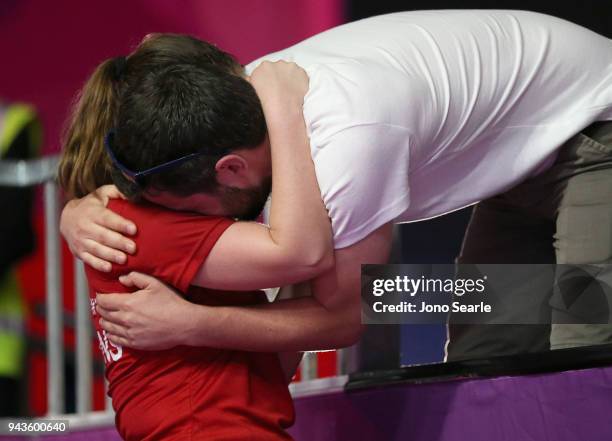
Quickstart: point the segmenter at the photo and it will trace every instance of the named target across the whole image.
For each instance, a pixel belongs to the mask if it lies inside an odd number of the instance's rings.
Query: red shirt
[[[292,402],[276,353],[257,353],[182,346],[163,351],[141,351],[115,346],[109,342],[99,324],[99,317],[95,312],[95,293],[128,291],[117,280],[118,276],[133,271],[147,273],[182,292],[193,303],[213,305],[241,305],[265,302],[264,292],[221,292],[190,286],[192,279],[220,236],[233,222],[228,219],[172,211],[149,204],[134,204],[120,200],[112,200],[109,205],[112,210],[138,225],[137,254],[128,257],[126,265],[115,265],[112,273],[103,273],[87,268],[95,326],[105,360],[110,395],[116,412],[116,425],[124,440],[286,440],[292,438],[283,430],[293,423],[294,415]]]

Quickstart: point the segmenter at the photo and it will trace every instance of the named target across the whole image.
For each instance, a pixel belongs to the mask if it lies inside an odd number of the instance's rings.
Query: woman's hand
[[[131,222],[125,219],[106,208],[109,199],[124,198],[115,186],[107,185],[100,188],[94,192],[83,198],[70,201],[65,207],[62,213],[60,223],[60,230],[73,254],[87,264],[99,271],[108,272],[112,270],[112,262],[121,264],[125,262],[127,257],[125,253],[133,254],[136,249],[135,243],[123,235],[134,235],[137,227]]]
[[[287,110],[296,109],[301,113],[304,97],[308,90],[309,84],[309,80],[305,71],[295,63],[283,61],[272,62],[264,61],[253,71],[249,80],[255,89],[261,101],[267,120],[273,116],[282,119],[287,119]]]
[[[239,222],[234,225],[220,238],[196,277],[194,284],[210,288],[235,289],[232,285],[236,277],[236,260],[242,258],[243,265],[249,268],[239,272],[244,276],[249,270],[257,272],[257,277],[247,277],[250,282],[257,282],[248,288],[259,288],[303,281],[315,277],[333,267],[334,254],[331,223],[322,200],[312,159],[306,125],[303,114],[304,98],[309,86],[309,80],[305,71],[296,64],[283,61],[273,62],[264,61],[255,70],[249,80],[260,98],[266,122],[271,155],[272,185],[271,203],[268,226],[259,232],[250,226]],[[249,241],[252,256],[245,253],[242,244]],[[256,285],[264,279],[269,281],[265,284]],[[239,284],[239,289],[247,289],[243,284]],[[277,282],[270,285],[269,280]],[[231,271],[227,278],[229,267]]]

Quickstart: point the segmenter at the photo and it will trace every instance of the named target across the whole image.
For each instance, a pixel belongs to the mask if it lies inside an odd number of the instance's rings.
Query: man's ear
[[[230,154],[223,157],[217,161],[215,168],[218,183],[225,186],[235,187],[240,186],[247,178],[246,174],[248,169],[248,163],[242,156],[234,154]]]

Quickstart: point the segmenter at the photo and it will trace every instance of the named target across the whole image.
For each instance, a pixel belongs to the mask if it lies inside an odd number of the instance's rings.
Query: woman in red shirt
[[[91,255],[80,255],[92,267],[87,270],[93,307],[96,293],[126,291],[117,278],[132,271],[149,272],[185,294],[189,301],[211,305],[252,304],[266,300],[257,289],[288,284],[313,277],[333,265],[331,226],[318,189],[301,108],[308,81],[304,72],[292,63],[265,63],[248,79],[234,58],[197,39],[178,35],[157,35],[147,37],[131,55],[105,61],[97,68],[82,90],[65,139],[59,178],[69,197],[80,197],[107,183],[114,183],[129,201],[111,200],[113,210],[136,221],[138,251],[121,264],[111,268]],[[125,439],[286,440],[284,429],[292,423],[293,411],[277,354],[271,354],[184,347],[147,353],[110,344],[95,315],[96,328],[105,359],[118,429]],[[262,208],[272,187],[270,227],[252,221]],[[296,130],[303,134],[301,143],[294,142]],[[259,182],[262,169],[269,178]]]

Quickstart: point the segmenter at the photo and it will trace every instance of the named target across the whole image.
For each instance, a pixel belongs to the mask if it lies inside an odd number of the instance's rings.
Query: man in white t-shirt
[[[501,242],[493,241],[526,219],[545,219],[546,249],[535,258],[567,263],[604,262],[612,260],[612,209],[604,189],[610,183],[608,134],[611,125],[591,125],[598,121],[612,121],[612,41],[567,21],[530,11],[410,11],[370,18],[331,29],[284,50],[266,56],[246,66],[248,75],[263,61],[283,60],[296,63],[308,73],[309,87],[302,106],[321,194],[332,221],[336,251],[336,269],[333,275],[312,283],[315,299],[318,291],[334,292],[334,301],[322,307],[286,300],[283,307],[239,310],[225,316],[233,322],[217,323],[214,312],[199,306],[191,308],[193,321],[185,324],[184,305],[177,306],[176,322],[145,321],[145,315],[155,317],[154,311],[167,311],[171,304],[169,290],[149,279],[139,279],[144,289],[140,320],[123,320],[108,331],[133,336],[123,344],[147,348],[185,343],[262,350],[262,346],[248,343],[262,325],[278,328],[278,343],[265,350],[283,351],[330,347],[352,343],[360,332],[344,332],[349,327],[358,330],[360,264],[384,262],[389,251],[391,224],[424,220],[483,201],[496,200],[497,217],[490,203],[481,202],[473,214],[472,225],[481,225],[484,211],[497,219],[509,213],[517,222],[486,231],[480,227],[467,235],[459,261],[524,263],[519,256],[508,257]],[[567,227],[567,217],[558,215],[566,207],[572,219],[579,203],[565,201],[563,186],[550,183],[562,178],[565,186],[576,174],[601,173],[607,160],[608,171],[597,177],[602,186],[599,210],[602,228],[589,230],[586,224]],[[500,208],[499,197],[519,188],[540,194],[549,203],[547,213],[524,210],[518,213],[519,197]],[[490,342],[465,345],[454,357],[513,352],[512,343],[497,348]],[[592,333],[583,338],[565,337],[552,346],[612,342],[611,329],[598,328],[595,339]],[[584,143],[602,155],[593,164],[572,174],[559,164],[560,151],[566,163],[583,164]],[[569,238],[559,236],[561,231],[582,243],[604,243],[593,254],[577,255]],[[472,334],[464,330],[456,336],[474,342],[483,337],[482,330]],[[503,330],[501,340],[521,341],[514,328]],[[523,350],[542,350],[542,335],[537,336],[537,343],[524,345]],[[71,230],[69,220],[80,216],[64,213],[64,232]],[[489,240],[487,252],[477,252],[479,238]],[[74,249],[84,249],[76,236],[66,235]],[[299,333],[285,332],[290,321],[302,329]],[[580,133],[588,126],[601,140]],[[208,331],[224,326],[222,343],[217,333]],[[134,335],[144,335],[145,325],[151,340],[140,340]],[[178,325],[186,332],[168,333]],[[532,241],[524,230],[523,243]],[[317,336],[317,344],[308,339],[308,335]]]

